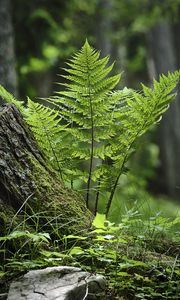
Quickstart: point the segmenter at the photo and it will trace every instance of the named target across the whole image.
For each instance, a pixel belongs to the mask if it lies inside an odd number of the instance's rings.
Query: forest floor
[[[178,234],[179,217],[173,220],[157,216],[147,221],[142,221],[139,216],[126,215],[118,225],[106,221],[104,215],[97,214],[94,220],[92,229],[87,233],[76,234],[62,237],[52,241],[49,234],[38,232],[30,233],[26,230],[22,231],[18,230],[11,232],[8,236],[0,238],[0,251],[2,264],[0,271],[0,294],[7,293],[10,282],[14,279],[31,269],[35,269],[58,265],[66,265],[77,266],[92,273],[98,273],[104,275],[107,280],[107,287],[104,292],[96,296],[97,299],[107,299],[111,300],[119,299],[123,300],[146,299],[179,299],[179,289],[180,269],[179,252],[180,246]],[[6,299],[5,296],[0,296],[0,299]]]

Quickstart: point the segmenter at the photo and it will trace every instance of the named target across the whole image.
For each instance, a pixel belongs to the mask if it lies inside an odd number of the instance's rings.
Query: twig
[[[173,275],[176,264],[176,263],[178,259],[178,254],[177,254],[174,261],[172,268],[172,271],[169,279],[172,280]]]
[[[86,284],[86,289],[85,294],[82,300],[85,300],[87,298],[89,290],[88,287],[88,283],[86,279],[87,279],[87,276],[84,280]]]

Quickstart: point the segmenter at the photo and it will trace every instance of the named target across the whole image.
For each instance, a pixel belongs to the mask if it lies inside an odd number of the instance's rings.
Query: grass
[[[178,259],[180,241],[177,228],[180,224],[177,207],[171,203],[168,204],[169,208],[166,212],[165,216],[158,211],[160,203],[155,207],[154,198],[149,197],[148,204],[139,205],[129,209],[131,203],[122,206],[119,214],[115,214],[115,205],[110,217],[111,222],[106,220],[104,214],[98,214],[94,220],[90,231],[85,234],[82,232],[78,234],[72,232],[72,235],[57,238],[53,240],[53,226],[52,233],[41,232],[37,223],[36,231],[30,232],[23,223],[23,227],[9,230],[7,236],[0,238],[0,252],[2,264],[0,268],[0,292],[6,292],[12,279],[31,269],[43,268],[48,266],[61,265],[65,265],[78,266],[85,270],[102,274],[106,276],[108,285],[106,290],[99,297],[99,299],[122,299],[126,300],[141,299],[178,299],[178,282],[180,278],[179,265],[179,257]],[[37,222],[37,216],[36,215],[33,222]],[[172,215],[167,216],[168,211]],[[26,216],[23,221],[26,223]],[[117,223],[111,221],[115,219]],[[163,205],[167,202],[162,201]],[[149,207],[153,208],[149,211]]]
[[[141,213],[141,218],[147,220],[151,217],[157,214],[161,213],[164,217],[171,218],[175,218],[180,216],[180,205],[172,199],[169,199],[161,196],[159,197],[155,197],[145,190],[144,183],[141,179],[136,178],[130,174],[130,176],[123,175],[119,184],[119,186],[114,196],[112,205],[111,210],[109,215],[109,219],[113,222],[117,223],[121,222],[122,216],[132,209],[136,210],[140,215]],[[101,195],[98,207],[98,211],[102,213],[104,212],[105,204],[108,198],[108,193],[101,194]]]

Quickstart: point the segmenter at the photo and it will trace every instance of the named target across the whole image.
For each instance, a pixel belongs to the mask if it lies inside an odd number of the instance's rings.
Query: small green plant
[[[108,288],[102,296],[101,294],[101,299],[119,299],[120,296],[124,299],[178,299],[178,286],[179,270],[178,266],[179,262],[178,257],[178,240],[173,242],[168,236],[169,229],[175,224],[180,223],[179,217],[171,221],[158,215],[151,218],[149,221],[143,222],[138,212],[134,210],[130,210],[122,218],[121,223],[117,224],[111,223],[107,221],[105,215],[97,214],[93,222],[93,228],[86,236],[66,236],[66,253],[71,260],[71,264],[78,266],[91,272],[96,272],[101,273],[106,276],[108,283]]]
[[[67,63],[67,68],[64,69],[67,74],[62,76],[69,82],[61,83],[61,86],[65,86],[66,90],[57,92],[56,95],[45,101],[51,104],[49,108],[28,99],[27,109],[2,87],[0,89],[0,96],[8,102],[13,102],[22,111],[36,138],[54,169],[59,172],[60,176],[65,182],[70,181],[73,188],[75,179],[83,181],[85,185],[85,196],[87,207],[89,207],[90,200],[95,197],[95,215],[98,207],[99,195],[105,191],[109,196],[106,204],[105,215],[108,216],[114,196],[118,186],[120,177],[126,170],[126,164],[134,149],[137,139],[149,129],[154,124],[159,122],[163,113],[167,110],[169,104],[175,97],[174,89],[178,83],[180,72],[169,73],[160,77],[159,81],[154,80],[152,89],[142,84],[142,91],[137,91],[126,88],[114,91],[114,89],[119,82],[121,75],[110,75],[113,68],[114,64],[109,64],[109,56],[100,59],[100,53],[91,47],[86,40],[82,49],[71,58]]]
[[[0,290],[3,282],[12,277],[17,276],[31,269],[39,268],[58,265],[66,265],[77,266],[92,273],[96,272],[106,276],[107,282],[107,289],[100,295],[100,299],[128,299],[155,299],[178,299],[179,262],[178,255],[178,236],[170,237],[169,232],[173,226],[180,222],[179,218],[172,220],[157,215],[148,220],[143,221],[138,211],[134,209],[130,209],[123,217],[119,224],[112,223],[107,220],[104,214],[97,214],[93,221],[91,230],[83,234],[73,234],[54,240],[49,236],[53,236],[53,226],[51,234],[41,232],[41,227],[39,227],[36,214],[31,216],[32,222],[37,223],[35,232],[33,229],[27,230],[29,226],[28,221],[29,216],[24,216],[24,223],[19,225],[5,236],[0,238],[0,255],[4,255],[2,261],[3,263],[0,270]]]
[[[31,269],[40,268],[56,265],[63,262],[65,263],[65,259],[70,262],[70,258],[66,254],[60,253],[56,246],[62,244],[62,239],[64,226],[70,225],[71,221],[67,224],[60,221],[60,216],[50,209],[47,211],[43,211],[36,213],[30,208],[28,203],[24,203],[24,209],[20,208],[12,218],[7,222],[3,232],[5,236],[0,236],[0,259],[1,263],[0,270],[0,291],[2,289],[7,290],[9,280],[10,280],[18,275]],[[51,255],[49,255],[50,249],[56,249],[51,251]],[[7,283],[7,287],[4,288],[4,283]]]

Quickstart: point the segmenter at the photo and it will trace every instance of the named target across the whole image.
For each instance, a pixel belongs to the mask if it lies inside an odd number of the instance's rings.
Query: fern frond
[[[116,126],[116,132],[118,132],[118,126],[120,126],[119,136],[114,139],[111,144],[114,148],[116,154],[116,151],[120,153],[127,153],[128,148],[131,148],[131,146],[137,138],[147,131],[152,125],[158,122],[162,114],[167,110],[170,103],[175,97],[175,93],[173,91],[178,83],[180,74],[179,71],[173,73],[169,73],[167,76],[163,75],[160,78],[159,82],[155,81],[153,87],[151,88],[142,85],[142,92],[138,92],[131,89],[125,96],[127,101],[118,109],[118,105],[115,114],[117,119]],[[114,160],[118,160],[118,156],[115,155]],[[118,142],[117,148],[116,146],[117,140]]]
[[[61,118],[59,118],[58,112],[53,110],[38,103],[34,102],[28,97],[28,107],[26,111],[26,121],[30,126],[32,130],[39,145],[47,157],[53,168],[59,172],[62,178],[62,171],[64,160],[64,156],[67,155],[65,144],[64,142],[62,143],[63,138],[66,134],[65,129],[66,126],[60,125]]]
[[[23,114],[25,109],[24,107],[24,103],[23,102],[18,100],[9,92],[1,85],[0,86],[0,97],[7,103],[11,103],[15,104],[16,108],[17,107]]]
[[[67,64],[69,68],[63,69],[69,74],[62,76],[69,81],[63,84],[67,90],[58,92],[56,97],[48,100],[55,105],[56,110],[58,106],[59,113],[65,121],[67,121],[72,124],[68,129],[68,131],[72,136],[72,144],[75,147],[72,153],[81,160],[89,160],[89,175],[87,185],[87,205],[88,207],[90,185],[92,180],[93,164],[94,159],[104,157],[103,151],[98,150],[101,144],[108,140],[114,133],[111,127],[112,123],[112,113],[109,117],[110,110],[109,109],[112,105],[112,97],[111,92],[120,80],[120,75],[109,76],[109,73],[113,70],[114,62],[108,66],[109,56],[100,59],[100,53],[91,47],[86,40],[81,50],[71,58]],[[87,145],[91,146],[87,152]],[[76,143],[73,142],[76,138]],[[110,96],[111,100],[108,99]]]
[[[126,96],[126,104],[121,107],[116,113],[116,117],[119,119],[120,123],[116,123],[120,128],[119,134],[112,140],[110,144],[111,152],[111,157],[114,162],[115,169],[119,169],[117,179],[111,193],[108,203],[107,202],[106,215],[107,215],[109,211],[113,197],[120,176],[123,172],[124,167],[133,149],[134,144],[139,137],[143,134],[154,124],[158,122],[163,113],[167,110],[170,103],[175,97],[175,93],[173,92],[179,80],[180,74],[180,70],[173,73],[168,73],[167,77],[164,75],[160,76],[159,82],[154,80],[153,88],[146,87],[145,85],[142,85],[143,93],[135,92],[137,91],[130,90]]]

